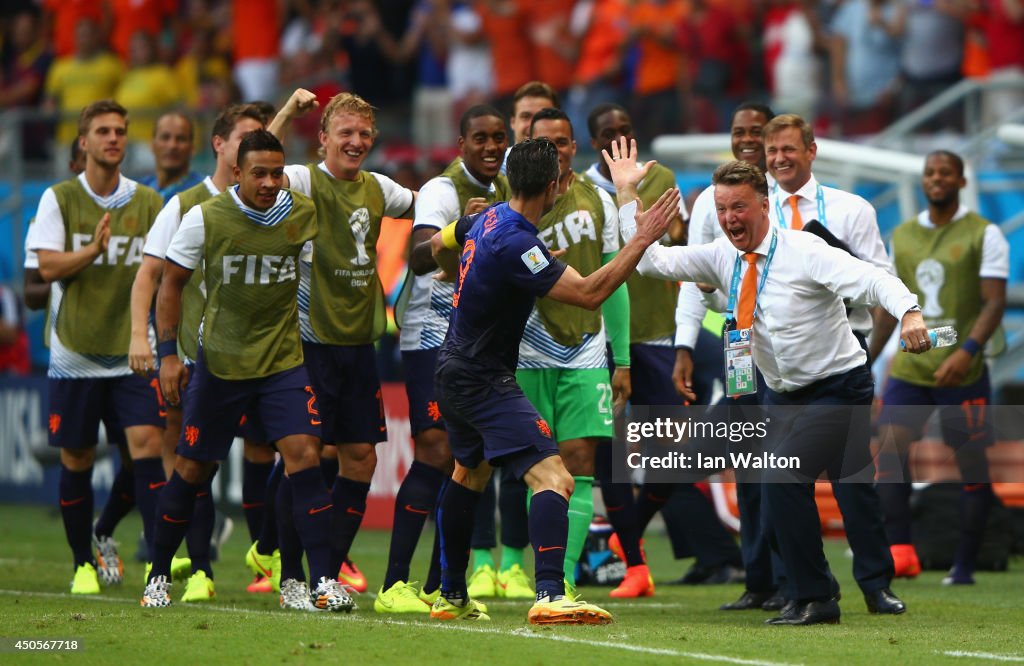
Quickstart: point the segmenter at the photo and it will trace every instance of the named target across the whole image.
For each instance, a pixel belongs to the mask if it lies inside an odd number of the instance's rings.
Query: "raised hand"
[[[666,232],[673,219],[678,213],[678,208],[681,194],[678,189],[674,187],[665,191],[653,206],[647,211],[639,212],[642,207],[637,199],[636,234],[648,245],[658,241]]]
[[[631,188],[635,189],[656,163],[654,159],[639,165],[637,159],[638,153],[635,138],[627,141],[626,137],[621,137],[610,145],[611,155],[608,150],[602,149],[602,155],[609,168],[610,174],[618,192],[626,188]],[[635,191],[629,195],[634,198]]]
[[[303,88],[298,88],[293,93],[285,105],[285,109],[289,111],[291,116],[301,116],[311,110],[319,107],[319,103],[315,94]]]

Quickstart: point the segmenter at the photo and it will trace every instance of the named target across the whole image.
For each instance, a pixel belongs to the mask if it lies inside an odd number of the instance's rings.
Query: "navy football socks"
[[[130,465],[122,461],[111,487],[109,497],[95,526],[94,532],[98,536],[111,537],[118,524],[135,506],[134,491],[134,473]]]
[[[196,496],[192,521],[186,534],[186,546],[191,562],[193,572],[204,571],[209,579],[213,578],[211,558],[211,539],[214,527],[215,515],[215,509],[212,492],[212,484],[213,474],[210,479],[204,484]]]
[[[410,564],[427,518],[435,509],[439,492],[445,478],[444,472],[419,461],[414,460],[396,495],[392,533],[387,571],[382,589],[387,590],[398,581],[409,582]]]
[[[156,456],[137,459],[133,460],[135,487],[135,498],[143,524],[144,537],[152,555],[153,541],[153,530],[159,494],[167,482],[161,456]]]
[[[332,569],[336,578],[342,564],[348,556],[352,544],[362,522],[366,507],[366,500],[371,484],[352,480],[344,477],[336,477],[332,492],[334,508],[331,514],[330,537]]]
[[[93,471],[91,467],[86,471],[75,472],[62,465],[59,486],[59,503],[67,539],[73,555],[75,568],[85,563],[93,562],[91,547],[92,521],[94,499],[91,481]]]
[[[480,502],[481,494],[449,479],[446,483],[439,500],[437,521],[441,532],[441,595],[447,599],[457,601],[467,599],[466,570],[468,566],[470,545],[474,521],[474,515]]]
[[[307,557],[311,582],[314,587],[322,577],[336,578],[339,567],[332,567],[329,533],[331,527],[332,505],[331,497],[324,483],[321,470],[316,467],[289,474],[294,505],[292,513],[295,528]]]
[[[289,477],[283,476],[277,485],[276,513],[277,519],[277,528],[276,533],[279,543],[281,567],[280,576],[281,581],[292,579],[302,581],[306,580],[302,562],[303,552],[302,543],[295,528],[293,491]]]
[[[257,552],[263,555],[271,555],[278,547],[278,525],[279,519],[276,506],[279,486],[284,475],[284,465],[283,460],[279,460],[273,467],[267,481],[264,516],[257,541]]]
[[[250,542],[258,540],[262,528],[267,498],[267,483],[275,463],[257,463],[243,460],[242,506],[250,537]]]
[[[538,600],[546,597],[552,600],[565,594],[563,572],[569,526],[568,512],[569,508],[569,501],[551,489],[533,495],[529,515],[530,539],[534,549],[536,588]]]
[[[191,522],[197,494],[203,489],[203,485],[193,485],[188,483],[175,471],[159,495],[156,509],[151,550],[152,564],[150,579],[163,575],[170,579],[170,571],[172,558],[184,539]]]

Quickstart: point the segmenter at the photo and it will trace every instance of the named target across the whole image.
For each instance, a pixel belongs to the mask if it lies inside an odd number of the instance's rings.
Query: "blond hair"
[[[765,125],[762,132],[764,137],[767,139],[790,127],[796,129],[800,132],[805,148],[809,148],[814,142],[813,128],[804,118],[796,114],[782,114],[776,116]]]
[[[326,133],[333,117],[339,113],[349,113],[366,118],[372,124],[375,137],[377,132],[374,107],[356,94],[345,92],[333,96],[324,109],[321,119],[320,128],[322,132]]]

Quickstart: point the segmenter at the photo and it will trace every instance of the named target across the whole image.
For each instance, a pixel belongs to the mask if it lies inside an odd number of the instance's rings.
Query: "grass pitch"
[[[653,598],[625,601],[607,599],[608,588],[582,588],[584,597],[613,611],[617,622],[607,627],[534,628],[525,622],[528,603],[488,599],[492,623],[437,623],[420,616],[382,616],[373,612],[371,593],[358,598],[360,608],[352,614],[309,614],[279,610],[276,595],[249,595],[244,590],[250,578],[242,563],[247,544],[243,520],[236,519],[236,530],[215,566],[217,598],[207,605],[176,604],[168,609],[140,609],[143,566],[128,560],[124,586],[104,589],[98,597],[72,597],[68,592],[72,571],[61,523],[54,510],[7,505],[0,508],[0,638],[78,639],[85,648],[80,652],[14,653],[7,640],[0,664],[51,662],[94,664],[404,664],[427,661],[436,664],[587,664],[607,660],[617,664],[679,663],[789,666],[799,664],[921,664],[1024,663],[1024,567],[1018,558],[1007,573],[979,573],[975,587],[943,588],[940,572],[926,572],[914,581],[897,581],[893,588],[908,604],[908,613],[896,616],[869,616],[851,575],[845,541],[828,541],[826,551],[843,589],[841,626],[773,627],[762,624],[771,615],[762,611],[720,612],[717,606],[740,595],[742,586],[680,587],[662,583]],[[372,593],[382,581],[387,559],[388,533],[367,531],[359,534],[351,555],[369,580]],[[651,534],[646,544],[654,578],[663,582],[679,577],[690,563],[672,561],[666,538]],[[125,559],[130,560],[141,525],[134,514],[117,529]],[[431,534],[426,530],[413,565],[413,577],[425,575]],[[177,583],[172,590],[177,600],[185,585]]]

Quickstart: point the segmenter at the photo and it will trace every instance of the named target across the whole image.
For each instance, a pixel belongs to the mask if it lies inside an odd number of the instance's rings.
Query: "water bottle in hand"
[[[946,347],[951,346],[957,343],[957,330],[952,326],[944,326],[928,330],[928,334],[932,348]],[[901,349],[905,349],[905,344],[903,340],[899,340]]]

